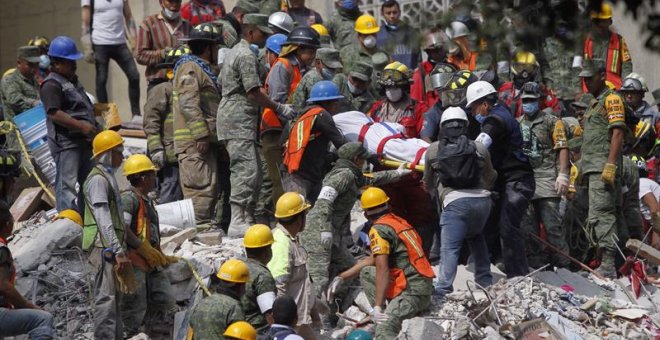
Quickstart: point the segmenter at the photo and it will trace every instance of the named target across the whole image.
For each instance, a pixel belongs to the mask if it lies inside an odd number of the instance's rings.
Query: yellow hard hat
[[[298,214],[310,208],[312,206],[306,202],[304,197],[300,194],[295,192],[287,192],[280,197],[277,202],[275,212],[275,217],[279,219],[287,218]]]
[[[243,244],[245,248],[259,248],[271,245],[274,241],[272,232],[270,227],[266,225],[262,224],[255,224],[248,228],[246,232],[244,237]]]
[[[116,131],[110,130],[105,130],[96,135],[92,142],[93,146],[93,158],[95,158],[101,154],[118,146],[123,145],[124,141],[122,137]]]
[[[396,61],[389,64],[384,68],[380,78],[378,81],[379,84],[386,87],[395,86],[408,85],[410,81],[411,73],[407,66],[397,61]]]
[[[247,322],[243,321],[237,321],[228,326],[222,336],[227,337],[234,339],[247,340],[257,340],[257,333],[254,327]]]
[[[612,10],[612,5],[606,2],[602,2],[600,11],[599,12],[593,11],[591,11],[591,15],[590,13],[592,19],[598,19],[605,20],[610,19],[612,18],[613,8]]]
[[[155,171],[157,170],[150,158],[143,154],[134,154],[124,161],[124,175],[127,176],[144,172],[151,171]]]
[[[224,262],[221,266],[216,276],[220,279],[224,281],[238,283],[247,283],[249,276],[249,270],[247,265],[243,261],[233,258]]]
[[[71,209],[67,209],[60,212],[58,214],[56,218],[61,219],[65,218],[70,220],[81,226],[83,225],[83,223],[81,215],[76,211]]]
[[[34,38],[29,40],[28,43],[29,46],[35,46],[47,48],[50,44],[50,43],[49,39],[43,36],[35,36]]]
[[[327,28],[324,25],[320,24],[315,24],[310,26],[321,36],[329,36],[329,32]]]
[[[378,25],[377,20],[372,16],[368,14],[364,14],[358,17],[355,23],[355,31],[361,34],[365,34],[369,35],[378,33],[380,29]]]
[[[518,51],[515,56],[513,60],[513,62],[523,64],[532,64],[536,65],[537,61],[536,57],[533,53],[525,51]]]
[[[385,192],[381,189],[376,187],[370,187],[365,190],[361,196],[360,201],[362,209],[368,209],[380,206],[388,202],[389,198]]]

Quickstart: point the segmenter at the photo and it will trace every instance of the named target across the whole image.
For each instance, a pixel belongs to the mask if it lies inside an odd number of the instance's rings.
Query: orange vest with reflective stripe
[[[284,161],[289,173],[293,173],[299,170],[301,161],[306,147],[310,140],[314,139],[317,135],[312,135],[311,131],[317,116],[325,110],[319,106],[314,106],[296,120],[291,129],[287,143],[285,147]]]
[[[134,191],[138,201],[138,209],[136,219],[136,230],[134,230],[137,237],[144,242],[150,242],[150,233],[151,235],[150,226],[151,226],[150,222],[144,201],[138,192]],[[134,249],[130,249],[128,252],[128,256],[134,266],[138,267],[141,271],[147,272],[151,270],[151,268],[145,258]]]
[[[608,47],[606,62],[606,79],[615,85],[616,89],[620,88],[622,84],[622,55],[621,46],[622,46],[620,37],[617,33],[611,32]],[[590,32],[585,39],[583,49],[584,59],[593,59],[593,41]],[[586,88],[583,81],[583,89],[586,93]]]
[[[260,127],[260,133],[274,129],[277,130],[282,130],[282,125],[275,111],[269,108],[265,108],[262,113],[262,117]],[[292,95],[301,79],[302,78],[299,67],[296,65],[292,65],[288,59],[280,57],[277,62],[273,64],[273,66],[279,62],[283,64],[291,76],[291,82],[288,93],[288,102],[292,99]],[[268,88],[268,80],[270,72],[266,78],[265,87]]]
[[[421,238],[414,228],[405,220],[391,213],[384,215],[375,221],[374,224],[385,225],[393,229],[396,233],[399,239],[403,242],[406,247],[410,263],[420,275],[427,278],[431,278],[435,277],[433,270],[423,250]],[[390,268],[389,275],[390,279],[390,283],[387,288],[386,295],[387,299],[392,299],[404,291],[407,286],[407,281],[402,268]]]

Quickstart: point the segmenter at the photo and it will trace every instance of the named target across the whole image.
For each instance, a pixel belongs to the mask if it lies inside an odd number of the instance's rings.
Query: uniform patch
[[[606,111],[609,124],[611,124],[625,121],[625,114],[624,105],[622,100],[620,96],[615,94],[611,94],[606,97],[605,102],[605,111]]]
[[[373,255],[390,255],[390,246],[389,242],[381,237],[378,232],[375,228],[371,228],[370,233],[369,231],[370,245],[371,251]]]

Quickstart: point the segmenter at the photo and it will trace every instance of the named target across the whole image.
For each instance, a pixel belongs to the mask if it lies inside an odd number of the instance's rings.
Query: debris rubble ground
[[[417,317],[405,321],[397,340],[438,338],[460,339],[652,339],[660,337],[660,291],[652,284],[645,285],[639,298],[634,299],[628,279],[624,277],[614,281],[603,281],[586,272],[571,272],[565,269],[548,269],[534,272],[528,276],[508,279],[493,266],[494,284],[486,289],[474,283],[470,266],[459,266],[454,292],[441,299],[434,298],[429,311]],[[93,339],[92,288],[95,280],[87,263],[87,256],[79,247],[82,229],[64,220],[48,221],[47,214],[41,211],[22,223],[9,245],[15,251],[18,290],[37,305],[54,314],[57,336],[62,339]],[[206,286],[210,277],[225,260],[235,257],[245,258],[242,240],[225,237],[218,231],[189,229],[170,229],[171,235],[163,235],[162,247],[166,254],[178,256],[188,260],[176,263],[165,269],[175,292],[178,310],[171,326],[174,339],[184,339],[187,331],[188,310],[203,297],[204,291],[187,263],[193,266],[202,283]],[[340,340],[356,328],[372,329],[367,312],[370,306],[364,294],[358,294],[352,306],[343,313],[335,329],[324,330],[324,336]],[[352,231],[357,234],[363,222],[358,208],[352,214]],[[150,339],[146,334],[140,333],[132,339]]]

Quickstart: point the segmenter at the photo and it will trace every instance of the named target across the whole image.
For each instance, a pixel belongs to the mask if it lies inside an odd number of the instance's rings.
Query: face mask
[[[322,77],[326,80],[332,80],[334,77],[336,73],[336,71],[335,70],[331,70],[327,68],[323,68],[321,71],[321,73]]]
[[[539,109],[539,102],[535,101],[536,102],[522,103],[522,111],[527,115],[531,117],[537,116],[536,115]]]
[[[393,102],[397,102],[401,100],[403,93],[401,88],[386,88],[386,96],[389,101]]]
[[[255,44],[250,44],[250,49],[257,57],[259,54],[259,46]]]
[[[370,35],[363,40],[363,45],[367,48],[373,48],[375,47],[377,43],[376,38],[372,35]]]
[[[179,19],[180,15],[180,12],[176,11],[172,11],[166,8],[164,8],[162,13],[165,18],[169,20],[175,20]]]
[[[393,31],[398,29],[399,25],[395,24],[391,24],[385,23],[385,27],[386,25],[388,29]]]
[[[360,89],[354,86],[350,81],[347,82],[349,92],[354,95],[359,95],[363,93],[365,91],[362,89]]]
[[[40,59],[39,66],[40,69],[47,69],[50,65],[50,58],[46,55],[40,55]]]
[[[478,114],[473,117],[481,124],[483,124],[484,120],[485,120],[486,116],[485,116]]]

